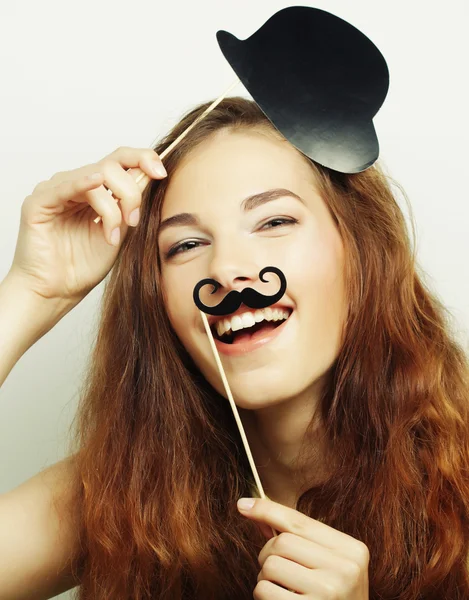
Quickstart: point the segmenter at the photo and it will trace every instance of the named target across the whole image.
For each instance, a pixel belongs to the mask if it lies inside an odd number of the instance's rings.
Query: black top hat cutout
[[[217,31],[217,39],[222,52],[253,99],[280,133],[301,152],[321,165],[343,173],[358,173],[370,167],[379,157],[379,144],[372,120],[383,103],[389,87],[389,73],[385,59],[371,40],[348,22],[323,10],[302,6],[293,6],[278,11],[246,40],[240,40],[227,31]]]

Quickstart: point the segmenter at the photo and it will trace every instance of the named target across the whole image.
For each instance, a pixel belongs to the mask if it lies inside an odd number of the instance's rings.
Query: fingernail
[[[116,246],[119,244],[120,238],[120,228],[116,228],[112,231],[111,236],[111,241],[112,245]]]
[[[159,162],[153,162],[152,165],[153,170],[156,175],[163,177],[167,176],[167,174],[166,170],[163,165]]]
[[[141,209],[137,208],[131,212],[129,216],[129,223],[131,226],[135,226],[138,224],[140,216],[140,210]]]
[[[251,498],[240,498],[237,503],[238,509],[246,511],[250,510],[254,505],[255,501],[255,499]]]

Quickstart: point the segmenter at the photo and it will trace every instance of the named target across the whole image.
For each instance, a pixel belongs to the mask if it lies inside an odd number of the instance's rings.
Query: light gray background
[[[65,0],[19,1],[0,0],[0,61],[1,67],[0,160],[0,280],[7,274],[14,254],[22,201],[37,184],[59,171],[72,169],[98,160],[121,145],[147,147],[158,134],[163,134],[189,106],[219,96],[236,77],[217,46],[215,32],[224,28],[241,38],[248,37],[276,11],[295,2],[242,0],[156,1],[82,0],[73,3]],[[451,311],[459,338],[469,347],[469,281],[467,259],[469,255],[468,116],[468,72],[469,44],[466,36],[469,11],[467,0],[440,3],[427,1],[319,0],[301,3],[328,10],[358,27],[376,43],[388,62],[391,78],[389,94],[375,121],[381,147],[381,157],[391,175],[403,185],[410,198],[417,223],[419,261],[428,273],[429,282]],[[77,391],[97,319],[97,307],[102,291],[102,284],[22,357],[0,390],[0,492],[7,491],[64,456],[67,430],[77,406]],[[248,95],[240,83],[233,94]]]

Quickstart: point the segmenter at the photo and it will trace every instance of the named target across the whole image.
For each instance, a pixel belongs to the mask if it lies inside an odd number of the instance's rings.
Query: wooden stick
[[[221,378],[230,403],[231,408],[235,418],[243,443],[259,494],[262,499],[266,498],[263,488],[249,445],[243,426],[226,377],[216,346],[214,342],[212,333],[205,314],[199,309],[204,325]],[[275,529],[271,527],[273,537],[277,537],[278,533]]]
[[[241,420],[228,383],[216,346],[214,342],[212,333],[206,317],[205,313],[199,310],[202,318],[207,335],[209,339],[213,354],[215,358],[219,372],[233,412],[243,443],[259,493],[260,497],[264,499],[265,495],[252,455],[242,422]]]
[[[188,133],[199,122],[222,101],[224,97],[228,95],[231,90],[241,81],[237,78],[225,91],[225,92],[214,101],[192,124],[188,126],[184,132],[183,132],[161,153],[160,158],[161,160],[167,156]],[[140,171],[136,179],[137,185],[145,176],[148,180],[143,187],[144,190],[150,181],[150,179],[147,174],[138,169],[134,172]],[[157,137],[151,144],[150,148],[154,147],[158,141],[159,137]],[[101,221],[101,217],[99,216],[93,220],[97,224]],[[112,193],[108,190],[118,203],[119,199],[115,198]],[[126,172],[130,171],[129,167]]]

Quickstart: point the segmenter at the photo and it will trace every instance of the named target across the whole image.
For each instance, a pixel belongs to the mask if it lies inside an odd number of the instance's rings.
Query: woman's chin
[[[278,405],[288,399],[286,395],[279,395],[279,389],[275,390],[257,390],[253,393],[252,389],[249,394],[237,393],[233,390],[232,391],[233,396],[236,406],[239,408],[247,410],[257,410]],[[226,393],[222,394],[226,397]]]
[[[231,373],[226,375],[230,386],[230,390],[236,405],[240,408],[250,410],[254,410],[276,405],[288,400],[291,395],[291,381],[286,382],[284,377],[277,369],[268,371],[264,370],[262,374],[252,372],[234,376]],[[206,375],[206,377],[212,387],[228,401],[228,397],[218,373],[213,371]]]
[[[262,401],[260,400],[256,402],[251,399],[248,401],[240,402],[235,398],[235,402],[238,409],[251,411],[260,410],[267,408],[272,407],[283,402],[280,399],[276,402],[271,399]]]

